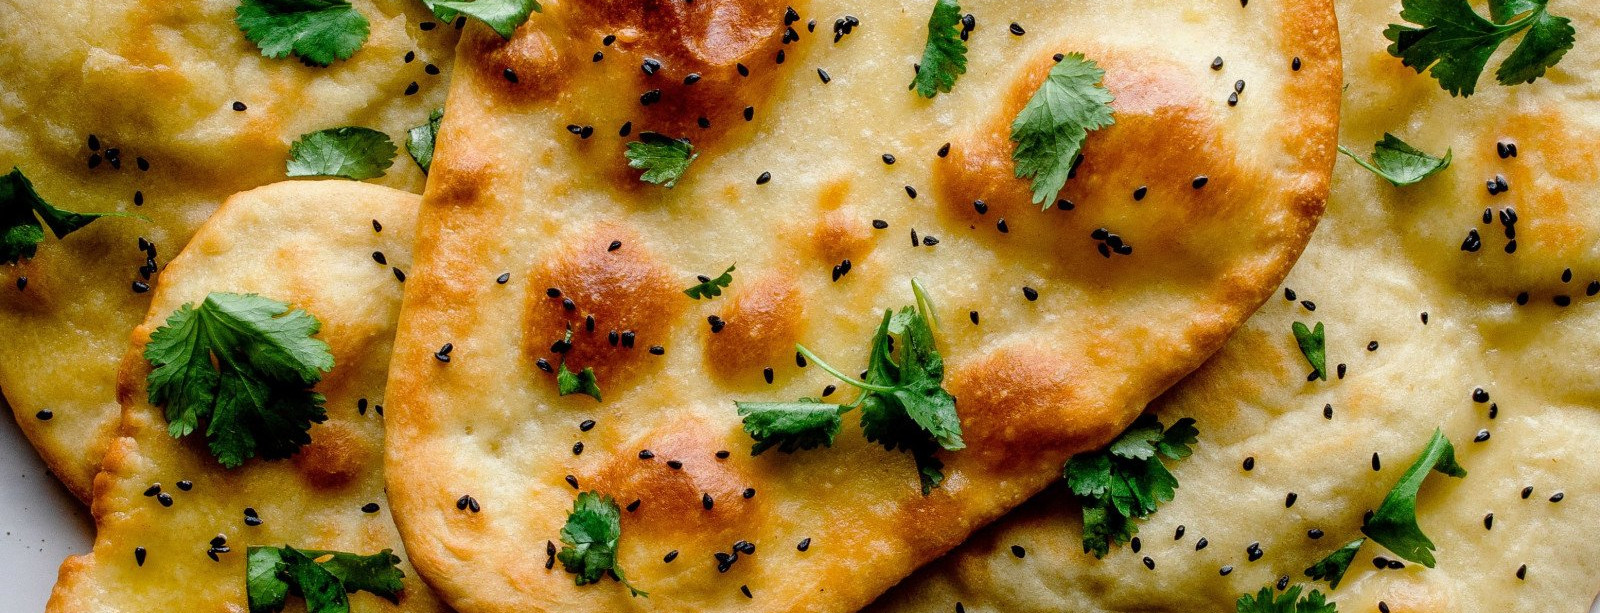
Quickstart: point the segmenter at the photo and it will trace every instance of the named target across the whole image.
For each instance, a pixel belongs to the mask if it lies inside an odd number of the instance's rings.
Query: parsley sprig
[[[164,407],[171,437],[182,438],[204,426],[209,449],[225,468],[237,467],[256,455],[270,460],[288,457],[310,442],[309,427],[326,420],[323,396],[310,390],[335,363],[327,343],[313,337],[322,324],[308,312],[253,294],[213,293],[197,306],[192,303],[181,306],[152,335],[143,355],[154,368],[148,376],[149,403]]]
[[[333,176],[359,180],[382,177],[393,162],[397,149],[388,136],[382,132],[365,127],[345,126],[305,134],[290,147],[290,157],[287,163],[287,177],[312,176]]]
[[[625,155],[631,168],[645,170],[639,180],[659,185],[669,189],[673,188],[692,162],[698,157],[691,142],[687,139],[676,139],[652,132],[640,133],[640,140],[627,143]]]
[[[696,300],[713,298],[722,295],[722,289],[730,286],[733,279],[732,273],[736,270],[736,265],[730,265],[721,275],[715,278],[703,276],[699,277],[700,283],[684,290],[685,294]]]
[[[1384,33],[1391,42],[1388,52],[1419,73],[1427,70],[1445,90],[1456,96],[1471,96],[1489,60],[1501,44],[1523,31],[1528,33],[1495,72],[1496,80],[1503,85],[1533,82],[1556,64],[1574,45],[1576,32],[1569,19],[1548,14],[1547,0],[1489,0],[1492,21],[1479,15],[1466,0],[1403,0],[1400,17],[1413,25],[1391,24]]]
[[[1189,457],[1198,434],[1192,418],[1182,418],[1166,429],[1154,415],[1144,414],[1104,450],[1076,455],[1065,464],[1062,474],[1071,490],[1082,506],[1084,521],[1082,540],[1084,551],[1100,558],[1108,554],[1111,544],[1128,543],[1139,529],[1132,519],[1143,519],[1154,513],[1159,505],[1173,499],[1178,482],[1164,464],[1162,457],[1175,461]]]
[[[1264,587],[1255,595],[1247,594],[1241,595],[1236,603],[1236,613],[1337,613],[1337,605],[1328,601],[1320,591],[1313,589],[1302,597],[1304,586],[1296,585],[1275,596],[1272,586]]]
[[[1064,186],[1075,166],[1088,132],[1113,125],[1112,94],[1100,84],[1105,73],[1097,64],[1080,53],[1066,54],[1053,68],[1012,124],[1010,138],[1018,144],[1013,154],[1016,177],[1032,179],[1032,199],[1035,204],[1051,202]]]
[[[1402,558],[1433,569],[1436,562],[1432,552],[1437,548],[1417,524],[1416,510],[1418,493],[1423,482],[1431,471],[1436,471],[1456,478],[1464,478],[1468,472],[1455,461],[1453,445],[1437,428],[1430,441],[1418,458],[1389,493],[1370,519],[1365,522],[1362,532],[1376,542]]]
[[[332,551],[300,550],[287,546],[281,548],[252,546],[248,549],[246,571],[247,604],[251,613],[276,613],[284,610],[289,594],[303,597],[306,602],[305,609],[311,613],[349,613],[348,594],[357,591],[365,591],[396,603],[403,588],[404,573],[395,566],[401,561],[388,549],[368,556]]]
[[[961,27],[961,8],[956,0],[936,0],[928,25],[928,34],[921,62],[918,66],[912,85],[920,96],[933,99],[938,93],[949,93],[958,76],[966,72],[966,45],[959,35]]]
[[[453,21],[458,15],[463,13],[478,19],[488,25],[505,39],[510,39],[518,26],[527,21],[531,13],[541,11],[543,7],[535,0],[425,0],[425,4],[443,21]]]
[[[1443,158],[1434,157],[1419,150],[1389,133],[1385,133],[1383,139],[1375,144],[1371,162],[1365,160],[1343,145],[1339,145],[1339,151],[1349,157],[1362,167],[1388,181],[1397,187],[1412,185],[1447,168],[1452,163],[1453,151],[1448,149]]]
[[[865,438],[890,450],[908,450],[915,460],[924,496],[943,482],[943,464],[935,455],[940,450],[954,451],[965,448],[955,398],[942,387],[944,372],[942,357],[936,347],[933,332],[935,324],[931,302],[919,281],[911,281],[917,305],[886,311],[870,344],[870,356],[864,380],[855,379],[826,363],[803,345],[795,346],[801,355],[841,381],[862,390],[855,402],[848,405],[821,403],[808,398],[794,403],[736,402],[746,431],[756,442],[751,455],[757,455],[774,446],[785,452],[831,445],[840,428],[840,414],[859,408]]]
[[[42,199],[32,184],[15,166],[11,172],[0,178],[0,263],[15,263],[24,258],[33,258],[37,252],[37,245],[44,240],[44,225],[48,226],[57,239],[61,239],[103,217],[139,217],[122,213],[77,213],[57,208]]]
[[[575,575],[575,584],[581,586],[596,583],[609,574],[628,588],[633,597],[648,596],[647,592],[638,589],[628,582],[624,573],[617,563],[617,548],[620,537],[620,509],[612,497],[590,491],[580,493],[574,503],[574,507],[561,531],[561,540],[564,546],[556,556],[565,570]]]
[[[346,0],[243,0],[236,10],[235,23],[252,43],[256,43],[265,57],[280,59],[292,53],[310,66],[329,66],[333,61],[349,59],[368,39],[370,26],[368,20]]]

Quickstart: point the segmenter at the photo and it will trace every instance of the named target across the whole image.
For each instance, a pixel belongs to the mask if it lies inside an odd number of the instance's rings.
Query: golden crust
[[[174,607],[197,612],[244,612],[245,557],[248,546],[291,546],[369,554],[388,548],[407,558],[386,509],[381,466],[383,384],[401,289],[389,266],[408,268],[418,197],[398,190],[347,181],[280,182],[229,198],[170,264],[121,367],[118,394],[124,404],[122,424],[96,480],[92,510],[98,532],[93,552],[66,560],[47,609],[52,612],[146,612]],[[161,409],[147,404],[146,378],[151,370],[141,353],[151,334],[180,304],[198,301],[212,291],[258,293],[308,310],[324,324],[318,336],[332,348],[337,365],[316,388],[327,397],[329,420],[310,429],[312,444],[288,461],[253,460],[234,470],[221,469],[197,435],[178,441],[169,436]],[[398,605],[362,592],[350,598],[357,611],[445,611],[407,564],[407,587]],[[230,551],[208,560],[207,544],[214,535],[224,535]],[[165,507],[143,492],[157,483],[174,504]],[[244,508],[253,509],[264,522],[257,527],[244,524]],[[384,252],[388,266],[373,262],[372,252]],[[143,565],[135,562],[135,547],[145,548]],[[378,512],[364,512],[366,503],[380,503]],[[383,232],[374,231],[372,221],[382,222]]]
[[[326,68],[309,68],[293,58],[265,59],[233,22],[238,1],[76,0],[46,3],[0,0],[0,12],[16,34],[0,41],[0,167],[19,166],[50,203],[80,213],[121,210],[151,219],[102,219],[63,240],[45,239],[34,259],[15,265],[0,264],[0,325],[10,338],[0,349],[0,386],[21,428],[49,466],[80,499],[87,501],[106,446],[114,439],[121,408],[115,400],[116,374],[130,332],[145,315],[151,294],[129,291],[134,281],[160,282],[138,274],[147,256],[136,248],[141,237],[156,245],[158,266],[177,253],[209,214],[230,194],[282,179],[289,144],[304,133],[348,124],[379,129],[403,145],[406,129],[424,123],[430,111],[442,105],[456,29],[419,30],[433,16],[416,0],[354,0],[371,25],[370,38],[351,59]],[[420,192],[424,177],[403,151],[379,184]],[[102,149],[91,153],[85,142],[92,133]],[[106,160],[91,169],[84,162],[94,153]],[[402,95],[411,81],[419,82],[419,94]],[[423,72],[429,63],[443,67],[440,76]],[[34,417],[41,408],[53,411],[49,422]],[[120,154],[117,168],[106,157],[114,147]],[[15,290],[20,276],[28,278],[26,291]],[[416,52],[417,60],[403,65],[405,53]],[[246,111],[233,111],[234,100],[245,104]]]
[[[926,4],[889,1],[864,6],[815,3],[800,15],[823,23],[786,46],[787,62],[750,67],[776,73],[750,121],[716,137],[673,191],[639,183],[625,165],[614,126],[638,115],[639,64],[598,62],[556,86],[555,100],[530,100],[513,110],[496,105],[510,88],[471,56],[463,58],[436,160],[419,230],[418,259],[405,304],[393,367],[387,455],[390,499],[416,565],[447,601],[461,611],[695,610],[844,611],[861,605],[1051,482],[1068,456],[1114,437],[1153,397],[1199,364],[1269,295],[1302,249],[1321,212],[1334,153],[1341,69],[1330,3],[1237,8],[1165,2],[1065,19],[1052,3],[981,3],[966,8],[980,15],[1017,15],[1031,25],[1027,37],[999,40],[994,25],[974,35],[970,71],[952,93],[929,102],[880,81],[884,74],[904,74],[925,33]],[[774,364],[775,383],[706,377],[708,316],[738,310],[764,276],[792,272],[805,308],[803,342],[847,372],[859,368],[878,312],[911,302],[906,282],[913,274],[929,287],[941,321],[939,339],[970,447],[941,455],[948,479],[923,497],[909,457],[863,441],[852,414],[832,449],[750,457],[731,400],[792,400],[836,381],[786,359]],[[987,106],[995,92],[1022,92],[1052,52],[1071,50],[1085,40],[1129,73],[1127,109],[1143,99],[1195,110],[1198,125],[1166,136],[1206,155],[1124,159],[1109,155],[1096,174],[1108,187],[1072,211],[1015,209],[1001,235],[993,212],[978,222],[949,212],[971,204],[942,173],[935,151],[981,145],[1005,114]],[[555,394],[555,383],[535,367],[518,322],[528,299],[546,287],[516,280],[560,253],[609,240],[610,227],[631,233],[621,250],[641,249],[687,288],[698,274],[740,264],[725,298],[685,306],[647,377],[600,382],[606,402]],[[623,514],[620,566],[651,598],[635,600],[613,583],[579,587],[534,546],[557,538],[575,494],[567,474],[583,488],[641,501],[640,511]],[[831,212],[887,222],[864,246],[828,253]],[[1206,66],[1219,41],[1252,49],[1228,74],[1250,78],[1250,91],[1236,109],[1225,105],[1232,83]],[[1135,254],[1102,259],[1088,236],[1094,227],[1123,222]],[[567,28],[574,8],[554,1],[519,31],[518,39]],[[1203,194],[1176,193],[1166,182],[1205,173],[1240,178]],[[711,557],[736,539],[759,546],[721,574]],[[834,45],[823,18],[848,11],[864,24]],[[751,13],[750,2],[698,0],[683,11]],[[834,281],[819,254],[852,254],[852,270]],[[1131,120],[1119,139],[1150,142],[1154,125]],[[465,493],[484,501],[482,514],[463,516],[451,503]],[[559,42],[553,53],[587,58],[593,42]],[[1140,42],[1123,31],[1169,31],[1160,43]],[[980,181],[1015,194],[1020,182],[1001,175]],[[562,127],[594,124],[595,138],[580,140]],[[430,357],[446,341],[457,347],[449,365]],[[659,447],[676,455],[641,462],[638,452]],[[644,38],[685,35],[645,24]],[[1142,203],[1127,196],[1142,183],[1153,187]],[[507,286],[488,282],[505,269],[515,273]],[[939,240],[905,245],[911,231]],[[678,474],[658,465],[669,458],[684,462]],[[742,486],[757,490],[752,498],[726,496]],[[877,161],[885,149],[900,157],[893,166]],[[1023,299],[1024,286],[1039,290],[1038,301]],[[965,311],[981,311],[981,324],[968,323]],[[1021,56],[1034,71],[1011,69]]]
[[[1574,493],[1600,490],[1600,478],[1587,459],[1600,426],[1600,388],[1590,374],[1600,326],[1588,288],[1600,269],[1594,204],[1600,173],[1594,150],[1578,145],[1600,135],[1600,121],[1589,108],[1600,52],[1581,41],[1544,80],[1509,88],[1492,83],[1492,70],[1469,99],[1451,98],[1431,77],[1416,74],[1387,53],[1383,29],[1398,18],[1398,4],[1387,0],[1339,1],[1349,87],[1344,96],[1343,143],[1363,155],[1387,131],[1434,155],[1454,150],[1452,167],[1416,185],[1398,189],[1346,159],[1337,167],[1329,215],[1285,284],[1296,299],[1270,301],[1203,367],[1152,405],[1165,421],[1194,417],[1201,436],[1194,456],[1173,468],[1183,489],[1140,527],[1142,551],[1122,546],[1100,561],[1082,552],[1078,507],[1064,487],[1056,487],[923,570],[869,609],[878,612],[947,611],[958,601],[966,611],[1230,611],[1236,598],[1288,575],[1293,582],[1309,582],[1302,570],[1359,535],[1363,512],[1377,507],[1437,426],[1452,440],[1467,478],[1429,477],[1419,500],[1419,523],[1439,549],[1437,568],[1376,569],[1371,560],[1395,556],[1368,542],[1331,598],[1341,611],[1491,612],[1586,610],[1600,584],[1600,548],[1590,536],[1600,501]],[[1344,364],[1347,376],[1311,383],[1289,327],[1294,321],[1325,324],[1329,365]],[[1551,12],[1572,19],[1579,34],[1600,30],[1600,6],[1565,2]],[[1515,209],[1517,253],[1507,254],[1504,223],[1480,216]],[[1483,185],[1502,174],[1512,190],[1494,196]],[[1469,230],[1482,235],[1479,252],[1461,250]],[[1253,563],[1243,553],[1255,541],[1267,552]],[[1499,156],[1500,143],[1517,144],[1516,157]],[[1471,400],[1477,387],[1490,394],[1484,403]]]

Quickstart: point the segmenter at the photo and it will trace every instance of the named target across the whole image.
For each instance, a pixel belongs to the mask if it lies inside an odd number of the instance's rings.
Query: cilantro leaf
[[[247,603],[251,613],[277,613],[285,608],[288,595],[292,593],[305,599],[307,613],[349,613],[348,594],[355,591],[366,591],[396,603],[403,588],[404,573],[396,567],[400,560],[388,549],[369,556],[330,551],[300,550],[287,546],[281,548],[253,546],[248,549],[246,572]]]
[[[236,10],[235,22],[248,39],[258,46],[265,57],[280,59],[292,52],[308,65],[327,66],[335,60],[347,60],[362,46],[369,36],[369,21],[346,0],[243,0]]]
[[[965,448],[955,398],[943,388],[943,360],[936,348],[933,336],[931,303],[919,282],[912,280],[917,306],[903,307],[898,313],[887,310],[872,340],[865,380],[856,380],[829,365],[803,346],[797,344],[797,350],[828,373],[863,391],[851,408],[862,408],[861,423],[865,437],[891,451],[899,449],[911,452],[917,466],[924,496],[943,482],[942,463],[934,456],[940,449],[953,451]],[[895,357],[895,346],[899,348],[899,361]]]
[[[1313,580],[1328,580],[1330,590],[1336,589],[1362,545],[1367,541],[1364,537],[1348,543],[1305,570],[1305,574]]]
[[[1129,542],[1138,530],[1132,519],[1143,519],[1154,513],[1159,505],[1174,498],[1178,483],[1161,458],[1177,461],[1190,456],[1198,433],[1191,418],[1182,418],[1166,429],[1154,415],[1146,414],[1140,417],[1104,450],[1075,455],[1063,466],[1063,478],[1082,506],[1084,519],[1083,550],[1100,558],[1108,554],[1111,545]]]
[[[1337,613],[1337,606],[1333,603],[1327,602],[1325,597],[1320,591],[1313,589],[1302,598],[1301,596],[1304,586],[1296,585],[1288,589],[1274,599],[1274,593],[1272,587],[1263,587],[1256,595],[1244,594],[1236,602],[1236,613]]]
[[[1415,148],[1389,133],[1385,133],[1383,139],[1376,144],[1370,163],[1361,158],[1351,150],[1341,145],[1339,151],[1350,157],[1360,166],[1387,180],[1395,186],[1405,186],[1414,184],[1447,168],[1452,161],[1453,151],[1448,150],[1443,158],[1436,158]]]
[[[617,547],[620,536],[620,509],[613,498],[591,491],[580,493],[574,503],[574,508],[561,531],[561,539],[564,545],[557,556],[566,571],[575,574],[575,583],[580,586],[596,583],[609,572],[629,589],[632,596],[648,596],[648,593],[637,589],[629,583],[616,561]]]
[[[22,259],[34,257],[45,235],[40,219],[48,226],[57,239],[61,239],[102,217],[138,217],[121,213],[75,213],[54,207],[41,198],[31,183],[15,166],[11,172],[0,178],[0,263],[16,263]]]
[[[734,402],[742,419],[743,429],[757,442],[752,446],[751,456],[758,455],[775,446],[781,451],[787,453],[824,446],[830,447],[841,428],[841,415],[851,409],[840,405],[824,403],[814,399],[802,399],[797,402]]]
[[[313,337],[320,329],[320,322],[309,313],[254,294],[211,293],[198,307],[191,303],[178,308],[152,335],[143,355],[154,368],[148,376],[149,402],[164,407],[170,435],[177,439],[191,434],[204,423],[209,449],[225,468],[235,468],[257,454],[268,460],[288,457],[310,441],[309,427],[326,420],[323,396],[310,390],[335,363],[326,343]]]
[[[563,360],[558,368],[557,378],[559,395],[564,396],[577,393],[588,395],[601,402],[601,392],[599,388],[596,375],[592,367],[585,367],[579,372],[575,373],[569,369]]]
[[[1088,132],[1112,125],[1114,121],[1110,104],[1115,99],[1100,83],[1105,73],[1094,61],[1086,59],[1080,52],[1065,55],[1053,68],[1012,124],[1010,138],[1018,144],[1013,154],[1016,177],[1032,179],[1033,203],[1051,203],[1070,177]]]
[[[941,92],[949,93],[958,76],[966,72],[966,57],[967,47],[958,34],[961,23],[961,9],[956,0],[937,0],[929,20],[927,42],[912,85],[921,96],[931,99]]]
[[[363,127],[345,126],[305,134],[291,145],[286,176],[335,176],[358,180],[381,177],[392,164],[397,150],[390,138],[382,132]]]
[[[1496,78],[1503,85],[1532,82],[1557,63],[1574,44],[1575,32],[1568,18],[1549,15],[1546,0],[1494,0],[1490,2],[1492,22],[1477,14],[1467,0],[1403,0],[1400,17],[1411,24],[1391,24],[1384,33],[1391,42],[1388,52],[1419,73],[1426,70],[1453,96],[1469,96],[1475,93],[1476,85],[1489,60],[1499,46],[1517,34],[1527,30],[1527,35],[1496,71]],[[1517,14],[1526,14],[1520,19],[1512,20]]]
[[[409,154],[419,166],[425,175],[429,173],[434,152],[435,143],[443,115],[443,108],[432,110],[428,123],[409,129],[406,147]]]
[[[517,27],[527,21],[531,13],[543,11],[541,5],[535,0],[425,0],[425,4],[443,21],[453,21],[458,14],[463,13],[478,19],[488,25],[505,39],[510,39]]]
[[[1440,429],[1436,429],[1433,437],[1416,461],[1401,478],[1363,527],[1362,532],[1379,544],[1405,559],[1431,568],[1435,567],[1435,559],[1432,553],[1436,548],[1417,523],[1416,514],[1417,497],[1421,486],[1431,470],[1462,479],[1468,473],[1455,460],[1453,447]]]
[[[722,295],[721,289],[729,286],[733,279],[731,273],[736,269],[735,265],[730,265],[720,276],[714,279],[702,276],[699,284],[684,290],[685,294],[694,299],[710,298]]]
[[[1302,353],[1314,370],[1310,378],[1318,378],[1327,381],[1325,335],[1323,323],[1318,322],[1313,330],[1299,322],[1293,322],[1292,329],[1298,345]]]
[[[673,188],[692,162],[699,156],[693,152],[693,146],[688,139],[676,139],[652,132],[640,133],[640,141],[628,142],[625,154],[631,168],[645,170],[639,180],[659,185],[669,189]]]

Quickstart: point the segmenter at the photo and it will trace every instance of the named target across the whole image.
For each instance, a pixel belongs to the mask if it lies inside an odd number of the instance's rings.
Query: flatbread
[[[411,193],[350,181],[282,182],[230,197],[169,265],[120,372],[119,396],[124,404],[122,425],[96,481],[93,509],[98,534],[92,552],[66,560],[48,607],[51,612],[245,611],[245,551],[253,545],[339,551],[368,555],[390,548],[406,560],[383,493],[382,458],[384,383],[402,287],[390,267],[407,268],[419,198]],[[146,378],[151,370],[141,353],[151,334],[182,304],[201,301],[211,292],[256,293],[310,312],[323,323],[317,337],[330,344],[336,365],[315,388],[326,396],[329,420],[310,429],[312,443],[289,460],[253,460],[234,470],[221,469],[198,433],[180,441],[170,438],[161,408],[148,405]],[[406,588],[397,605],[362,591],[350,597],[353,611],[445,611],[408,565],[402,563]],[[209,560],[207,551],[219,534],[230,551]],[[173,503],[168,507],[147,492],[155,483]],[[253,527],[246,522],[248,507],[262,521]],[[376,264],[372,253],[383,252],[388,265]],[[145,551],[142,566],[134,553],[140,546]],[[376,512],[362,508],[376,502]]]
[[[151,294],[132,291],[133,282],[149,282],[138,271],[147,262],[139,238],[153,242],[158,265],[164,265],[223,199],[236,192],[283,179],[289,144],[304,133],[350,124],[381,130],[403,145],[407,128],[425,123],[431,110],[442,106],[457,30],[448,23],[424,32],[419,24],[437,20],[416,0],[355,0],[354,5],[370,22],[371,36],[350,60],[324,68],[307,67],[294,58],[266,59],[233,22],[238,0],[172,2],[165,0],[67,0],[55,2],[0,0],[0,93],[0,173],[19,166],[49,203],[77,212],[127,211],[151,220],[102,219],[62,240],[47,237],[33,260],[0,268],[0,328],[8,332],[0,351],[0,386],[22,429],[50,467],[80,499],[89,500],[90,486],[117,424],[116,374],[130,331],[144,318]],[[420,193],[423,173],[402,153],[379,183]],[[90,134],[99,142],[99,152],[88,149]],[[89,156],[100,155],[101,164],[88,168]],[[119,168],[105,158],[116,148]],[[416,95],[404,94],[413,81],[419,85]],[[20,277],[27,277],[26,290],[16,289]],[[428,64],[443,74],[429,75]]]
[[[1600,272],[1600,210],[1594,207],[1600,168],[1592,148],[1600,122],[1593,110],[1590,78],[1600,72],[1600,49],[1584,33],[1600,32],[1600,6],[1553,2],[1550,12],[1573,19],[1581,41],[1544,80],[1508,88],[1484,79],[1473,98],[1454,98],[1386,53],[1382,30],[1398,20],[1398,1],[1342,0],[1339,4],[1349,87],[1344,98],[1343,143],[1364,155],[1387,130],[1435,156],[1453,149],[1453,166],[1416,186],[1396,188],[1344,158],[1337,167],[1328,217],[1285,284],[1296,300],[1271,300],[1214,359],[1152,406],[1166,422],[1193,416],[1201,433],[1195,456],[1174,466],[1182,489],[1141,528],[1142,551],[1121,546],[1100,562],[1081,551],[1079,509],[1060,485],[908,580],[869,611],[950,611],[958,601],[966,612],[1232,611],[1234,599],[1287,575],[1292,583],[1309,582],[1302,570],[1358,536],[1364,510],[1376,508],[1437,427],[1443,427],[1468,475],[1459,481],[1435,473],[1421,489],[1419,523],[1439,549],[1435,570],[1408,563],[1403,570],[1377,570],[1373,559],[1396,556],[1368,542],[1332,596],[1341,611],[1483,612],[1584,611],[1600,588],[1600,546],[1592,537],[1600,511],[1600,476],[1589,457],[1600,428],[1600,400],[1591,356],[1600,351],[1600,311],[1588,288]],[[1290,328],[1293,321],[1325,323],[1329,365],[1346,364],[1347,376],[1309,384]],[[1509,206],[1518,213],[1516,254],[1510,254],[1499,212]],[[1511,191],[1490,196],[1484,181],[1503,174]],[[1478,253],[1460,249],[1470,229],[1482,235]],[[1499,142],[1517,144],[1517,157],[1500,158]],[[1266,555],[1250,563],[1245,548],[1258,542]],[[1486,403],[1472,399],[1479,387],[1489,394]],[[1497,218],[1483,224],[1485,207]]]
[[[853,610],[1052,481],[1069,454],[1106,443],[1161,391],[1197,366],[1270,294],[1299,252],[1322,208],[1334,147],[1340,69],[1333,12],[1328,2],[1239,6],[1201,3],[976,2],[969,68],[951,93],[928,102],[905,90],[926,35],[928,1],[796,4],[798,41],[784,45],[784,6],[728,0],[642,4],[549,2],[508,42],[475,25],[465,34],[425,203],[390,381],[389,494],[414,563],[448,603],[462,611]],[[910,278],[925,284],[941,323],[937,336],[968,448],[940,454],[948,479],[924,498],[910,456],[865,441],[851,412],[833,448],[752,457],[732,401],[811,397],[836,380],[794,358],[798,340],[847,372],[857,372],[883,309],[912,304]],[[1006,128],[1060,52],[1084,51],[1103,66],[1119,113],[1116,125],[1091,135],[1084,164],[1063,194],[1076,208],[1040,212],[1013,171]],[[648,600],[609,580],[583,587],[549,557],[579,489],[612,495],[622,507],[619,565]],[[621,125],[692,138],[700,155],[672,190],[642,183],[624,161]],[[536,367],[571,323],[575,329],[570,366],[595,368],[604,400],[558,395],[555,378]],[[693,301],[682,290],[737,263],[721,298]],[[1090,234],[1102,225],[1125,237],[1133,254],[1103,259]],[[714,556],[741,539],[759,548],[719,574]],[[828,24],[847,15],[860,24],[834,42]],[[609,332],[633,332],[633,348],[608,343]],[[463,494],[481,501],[481,513],[458,510]],[[1227,102],[1240,78],[1249,82],[1236,107]],[[1209,67],[1219,53],[1231,58],[1224,72]],[[653,76],[640,69],[646,58],[662,63]]]

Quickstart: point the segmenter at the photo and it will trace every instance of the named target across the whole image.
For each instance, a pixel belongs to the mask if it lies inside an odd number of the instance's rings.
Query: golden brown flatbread
[[[957,601],[968,612],[1233,610],[1234,599],[1286,576],[1294,583],[1310,583],[1303,569],[1360,535],[1363,513],[1377,507],[1438,426],[1444,429],[1468,475],[1460,480],[1434,475],[1422,486],[1418,522],[1438,547],[1436,568],[1377,569],[1375,559],[1397,557],[1369,541],[1335,591],[1318,582],[1342,611],[1500,612],[1584,611],[1600,589],[1600,548],[1591,537],[1600,513],[1600,478],[1588,457],[1600,427],[1600,399],[1591,359],[1600,349],[1597,317],[1600,161],[1589,146],[1600,130],[1591,92],[1600,54],[1587,35],[1600,31],[1600,6],[1551,2],[1550,13],[1573,19],[1581,41],[1543,80],[1508,88],[1493,83],[1488,73],[1472,98],[1453,98],[1427,75],[1418,75],[1385,52],[1384,27],[1400,21],[1398,1],[1342,0],[1338,5],[1347,71],[1341,141],[1363,156],[1387,130],[1436,157],[1453,150],[1452,166],[1414,186],[1397,188],[1343,158],[1337,168],[1329,211],[1310,246],[1283,286],[1295,299],[1270,301],[1211,361],[1152,406],[1165,420],[1194,417],[1202,434],[1194,456],[1174,467],[1182,489],[1141,528],[1142,551],[1123,546],[1101,561],[1081,552],[1079,508],[1059,485],[884,596],[870,611],[951,611]],[[1325,323],[1329,367],[1344,363],[1347,375],[1309,383],[1291,329],[1294,321]],[[1515,253],[1501,214],[1514,210]],[[1502,175],[1510,190],[1493,195],[1485,185]],[[1252,563],[1245,549],[1257,542],[1266,554]],[[1478,237],[1477,251],[1463,250],[1470,232]]]
[[[408,268],[418,197],[409,193],[351,181],[301,181],[270,185],[230,197],[168,266],[121,370],[118,396],[124,404],[122,425],[96,481],[93,508],[98,533],[92,553],[67,559],[47,609],[53,612],[246,611],[246,553],[250,545],[373,554],[389,548],[406,560],[383,491],[382,455],[384,383],[402,287],[390,267]],[[312,442],[289,460],[253,460],[238,469],[223,470],[197,433],[179,441],[170,437],[162,409],[148,404],[146,378],[151,369],[142,352],[151,335],[181,304],[201,302],[212,292],[254,293],[305,310],[322,321],[317,337],[330,345],[336,364],[315,389],[326,395],[327,421],[310,428]],[[353,611],[446,611],[406,563],[405,591],[396,604],[362,591],[349,596]],[[374,252],[383,254],[388,265],[374,262]],[[293,610],[303,610],[298,598],[291,598]]]
[[[294,58],[266,59],[233,22],[239,0],[180,1],[150,0],[37,2],[0,0],[0,67],[0,173],[19,166],[49,203],[76,212],[125,211],[151,220],[102,219],[62,240],[47,237],[32,260],[0,265],[0,325],[9,335],[0,350],[0,385],[22,429],[50,467],[80,499],[89,500],[91,484],[118,424],[115,375],[130,333],[147,311],[150,295],[133,288],[160,282],[139,273],[149,255],[162,267],[225,197],[243,190],[283,179],[289,144],[304,133],[351,124],[374,128],[403,144],[407,128],[425,123],[431,110],[442,106],[457,29],[438,22],[417,0],[355,0],[354,5],[370,22],[370,37],[351,59],[325,68],[307,67]],[[403,151],[379,183],[420,193],[424,177]],[[155,247],[141,251],[141,237]],[[440,27],[422,31],[425,21]]]
[[[931,2],[800,2],[792,6],[734,0],[548,3],[509,41],[474,25],[465,34],[423,213],[390,382],[389,493],[413,562],[446,601],[462,611],[853,610],[1056,479],[1065,458],[1113,438],[1153,398],[1212,353],[1280,282],[1320,215],[1332,160],[1341,72],[1332,4],[974,2],[968,71],[950,92],[929,101],[905,90],[925,37]],[[813,397],[836,381],[794,353],[800,341],[846,372],[857,373],[884,309],[912,304],[912,278],[927,287],[966,449],[939,453],[946,480],[924,496],[911,457],[863,440],[852,412],[832,448],[751,456],[733,402]],[[1117,124],[1090,135],[1084,161],[1055,208],[1042,213],[1013,169],[1006,129],[1061,53],[1083,52],[1105,69]],[[609,580],[579,587],[552,555],[580,490],[612,495],[622,508],[619,565],[648,600]],[[672,189],[641,183],[622,151],[645,130],[691,139],[698,157]],[[557,394],[555,342],[575,331],[565,362],[594,370],[603,399]],[[683,289],[736,265],[723,296],[696,302]],[[1109,232],[1133,252],[1101,256]],[[463,494],[481,501],[480,513],[456,508]]]

